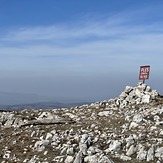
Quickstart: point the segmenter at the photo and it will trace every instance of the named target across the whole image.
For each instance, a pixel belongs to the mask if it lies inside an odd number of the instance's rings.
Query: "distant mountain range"
[[[77,102],[70,99],[62,98],[55,98],[43,96],[38,95],[34,94],[12,93],[14,92],[0,92],[0,110],[11,110],[28,109],[46,109],[63,108],[68,108],[82,105],[88,103],[90,102]]]
[[[19,104],[34,103],[43,101],[47,101],[51,99],[46,98],[48,97],[41,96],[34,94],[17,93],[14,92],[0,92],[0,105],[15,105]]]
[[[30,109],[52,109],[65,108],[69,108],[77,106],[80,106],[84,104],[91,104],[86,102],[80,103],[67,103],[51,102],[41,102],[39,103],[28,104],[12,105],[0,105],[0,111],[9,110],[15,110]]]

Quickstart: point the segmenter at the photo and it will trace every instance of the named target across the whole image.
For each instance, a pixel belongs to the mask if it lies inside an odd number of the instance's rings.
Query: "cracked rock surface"
[[[156,90],[152,90],[147,84],[139,83],[134,87],[126,86],[125,90],[121,93],[119,97],[112,99],[72,108],[44,110],[25,110],[0,112],[0,162],[4,163],[8,162],[17,163],[124,163],[135,163],[140,162],[159,163],[163,162],[163,98]]]

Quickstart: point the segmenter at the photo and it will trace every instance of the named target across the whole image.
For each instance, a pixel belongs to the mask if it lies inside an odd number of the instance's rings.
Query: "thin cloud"
[[[89,39],[87,38],[92,37],[95,39],[102,39],[114,37],[119,37],[127,35],[135,35],[139,33],[157,32],[161,32],[163,31],[159,23],[156,27],[156,25],[144,25],[140,26],[134,25],[136,26],[126,25],[119,25],[114,26],[109,24],[105,25],[103,25],[107,22],[104,20],[105,21],[101,23],[93,22],[88,24],[84,24],[78,27],[64,27],[51,26],[27,28],[17,29],[19,30],[9,32],[7,35],[2,38],[1,37],[1,41],[39,41],[44,40],[45,42],[49,40],[50,41],[60,40],[85,39]]]
[[[163,24],[156,19],[148,22],[150,17],[154,15],[153,11],[151,16],[150,12],[154,10],[148,7],[141,9],[132,11],[128,10],[119,13],[114,15],[106,16],[101,17],[96,19],[89,17],[71,24],[56,24],[48,26],[44,26],[24,27],[12,30],[2,36],[0,40],[6,42],[6,45],[9,41],[11,43],[16,41],[17,43],[23,42],[27,44],[35,42],[39,44],[43,40],[45,44],[51,42],[55,42],[59,41],[68,42],[69,41],[73,43],[79,40],[84,42],[88,40],[89,42],[93,38],[92,40],[104,39],[108,39],[119,38],[130,35],[133,35],[156,32],[163,32],[163,27],[162,29]]]
[[[119,57],[123,59],[128,57],[132,54],[137,55],[141,54],[147,55],[155,53],[160,54],[162,53],[163,48],[161,44],[163,41],[163,24],[154,21],[149,24],[140,24],[140,22],[136,24],[134,22],[144,11],[141,10],[140,13],[137,9],[137,11],[131,12],[126,11],[112,16],[106,17],[102,20],[86,20],[81,23],[77,22],[76,24],[68,25],[67,24],[46,26],[26,27],[9,31],[9,32],[1,36],[0,40],[1,42],[0,50],[1,52],[1,56],[14,58],[19,57],[55,57],[60,56],[67,57],[92,56],[100,58],[115,58]],[[145,13],[145,18],[147,15]]]

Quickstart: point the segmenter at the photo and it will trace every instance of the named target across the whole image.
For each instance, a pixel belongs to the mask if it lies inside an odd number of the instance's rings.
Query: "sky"
[[[151,65],[150,78],[145,82],[158,92],[163,93],[163,77],[162,73],[163,67],[163,16],[162,12],[163,8],[163,0],[135,0],[63,0],[0,0],[0,92],[13,92],[46,96],[63,101],[67,99],[72,102],[75,101],[97,101],[117,97],[124,89],[126,85],[134,86],[140,81],[138,80],[140,66],[147,65]]]

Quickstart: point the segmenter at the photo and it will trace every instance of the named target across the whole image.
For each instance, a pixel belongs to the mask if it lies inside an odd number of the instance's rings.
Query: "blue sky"
[[[138,0],[134,1],[130,0],[62,0],[49,0],[45,1],[41,0],[0,0],[0,74],[1,72],[0,81],[1,91],[8,92],[31,93],[47,96],[56,97],[67,98],[73,101],[100,100],[108,99],[119,95],[126,85],[134,86],[138,83],[139,67],[142,65],[151,65],[150,79],[146,83],[163,94],[163,89],[162,85],[163,79],[162,73],[163,65],[163,17],[162,13],[163,7],[163,0]]]

